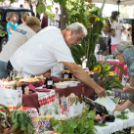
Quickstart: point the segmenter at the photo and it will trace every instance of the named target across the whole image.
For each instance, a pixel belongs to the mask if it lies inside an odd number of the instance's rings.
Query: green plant
[[[1,29],[3,28],[0,24],[0,37],[1,37],[5,36],[5,32]],[[1,19],[1,14],[0,16],[0,21]]]
[[[74,118],[69,121],[62,121],[54,120],[56,119],[52,118],[52,127],[57,127],[57,130],[56,131],[61,133],[64,134],[62,133],[67,134],[75,134],[73,133],[82,134],[80,133],[89,134],[94,134],[96,130],[94,126],[94,120],[96,117],[95,113],[94,111],[90,111],[89,113],[88,108],[89,107],[85,107],[85,110],[81,116],[81,117]]]
[[[105,0],[104,1],[102,7],[103,8],[99,8],[92,4],[84,1],[82,0],[75,0],[71,1],[69,0],[65,3],[67,3],[67,6],[66,7],[69,14],[69,21],[70,23],[77,22],[77,21],[81,23],[86,27],[88,32],[86,37],[85,37],[81,43],[82,47],[83,46],[85,53],[85,55],[84,55],[87,59],[87,67],[91,70],[96,63],[96,57],[94,55],[95,45],[101,34],[102,27],[103,27],[105,23],[105,19],[102,16],[102,12],[105,2]],[[81,56],[79,52],[73,51],[75,47],[75,49],[79,46],[74,46],[74,47],[70,48],[72,49],[72,54],[74,57],[74,59],[77,59]]]
[[[103,127],[108,126],[104,123],[100,124],[95,124],[96,126]]]
[[[76,63],[82,65],[82,63],[81,59],[84,55],[85,57],[85,53],[86,54],[84,49],[82,45],[77,45],[79,46],[73,46],[71,49],[72,54]]]
[[[35,133],[34,130],[33,124],[31,119],[29,115],[27,114],[29,113],[17,111],[12,111],[9,117],[11,118],[12,122],[12,130],[15,130],[19,128],[20,130],[24,132],[24,134],[34,134]]]
[[[128,119],[128,115],[127,117],[128,111],[122,111],[124,112],[120,112],[122,113],[115,118],[122,119],[123,120]]]
[[[102,64],[98,62],[97,63],[94,67],[92,71],[95,72],[99,73],[100,75],[100,80],[102,80],[105,88],[107,90],[112,90],[114,88],[118,88],[123,89],[123,87],[121,83],[120,82],[118,74],[114,72],[112,72],[112,68],[113,66],[109,64],[108,64],[105,60]]]

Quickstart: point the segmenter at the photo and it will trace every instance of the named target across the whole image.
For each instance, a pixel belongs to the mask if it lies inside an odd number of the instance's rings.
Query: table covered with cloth
[[[115,121],[110,123],[111,122],[107,122],[106,124],[107,126],[102,127],[100,126],[96,126],[95,124],[95,128],[97,129],[97,132],[94,133],[97,134],[110,134],[114,133],[118,131],[122,131],[122,130],[127,128],[130,127],[134,126],[134,113],[130,112],[128,114],[128,119],[123,120],[119,119],[116,118]]]
[[[58,93],[59,93],[59,97],[65,96],[66,97],[70,95],[70,93],[74,93],[79,97],[81,96],[82,88],[83,86],[85,89],[85,96],[90,97],[88,98],[94,99],[94,97],[95,93],[93,89],[81,83],[79,83],[77,87],[68,87],[64,89],[53,88],[57,94]],[[37,93],[32,93],[28,95],[23,95],[22,102],[23,106],[28,107],[33,107],[37,109],[37,111],[40,106],[38,101],[38,97]],[[104,88],[103,82],[101,81],[99,81],[98,84],[102,87]]]
[[[124,72],[124,75],[129,76],[128,73],[127,69],[127,65],[122,64],[119,60],[114,59],[110,60],[112,59],[105,61],[111,65],[113,65],[112,71],[113,71],[119,74],[119,78],[122,78],[122,74],[120,69],[117,67],[115,66],[118,66],[122,68]],[[104,61],[97,61],[102,63]]]

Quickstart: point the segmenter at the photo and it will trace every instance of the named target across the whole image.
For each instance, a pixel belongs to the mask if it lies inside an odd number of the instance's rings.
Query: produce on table
[[[28,114],[28,113],[22,111],[21,112],[21,108],[19,108],[20,111],[17,111],[17,109],[13,111],[10,113],[9,109],[6,106],[0,105],[0,133],[3,134],[12,134],[10,133],[15,134],[34,134],[34,128],[31,117]]]

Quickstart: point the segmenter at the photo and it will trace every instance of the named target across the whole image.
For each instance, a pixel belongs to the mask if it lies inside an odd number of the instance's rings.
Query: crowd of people
[[[123,24],[121,20],[119,24],[118,22],[119,18],[119,13],[117,11],[113,11],[111,14],[111,19],[109,21],[109,25],[110,29],[109,27],[109,32],[107,32],[111,39],[111,44],[110,42],[111,48],[111,53],[113,54],[115,50],[115,49],[120,42],[123,41],[128,41],[132,42],[132,27],[126,28]]]
[[[17,16],[13,13],[9,14],[7,20],[8,21],[7,25],[8,41],[4,48],[0,54],[0,79],[7,77],[13,69],[17,71],[21,71],[23,76],[39,75],[45,73],[59,63],[61,63],[71,71],[75,77],[88,86],[94,89],[94,90],[100,98],[106,96],[105,90],[93,81],[82,68],[77,65],[74,61],[69,48],[75,45],[79,45],[80,43],[87,34],[87,30],[84,25],[78,22],[68,25],[62,32],[59,28],[60,17],[58,13],[58,8],[56,8],[56,12],[55,19],[56,25],[48,25],[48,17],[45,13],[41,21],[35,17],[30,17],[25,14],[21,17],[22,24],[18,25],[18,20]],[[131,40],[132,30],[130,27],[128,30],[117,22],[118,18],[118,12],[112,12],[110,26],[109,34],[111,37],[111,49],[117,57],[123,64],[127,64],[129,74],[131,78],[130,83],[125,87],[124,92],[132,93],[129,100],[122,106],[117,105],[115,110],[122,111],[133,103],[134,103],[134,96],[133,92],[134,86],[133,79],[134,81],[134,48],[129,40]]]

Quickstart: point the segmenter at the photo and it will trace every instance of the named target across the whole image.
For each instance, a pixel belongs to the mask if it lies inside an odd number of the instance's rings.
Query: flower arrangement
[[[104,84],[105,89],[108,90],[112,90],[112,88],[118,88],[123,89],[123,87],[120,83],[119,77],[117,73],[113,72],[112,69],[113,66],[107,63],[106,62],[105,60],[101,65],[101,63],[97,63],[96,67],[95,65],[92,71],[100,74],[100,80],[102,80]]]

